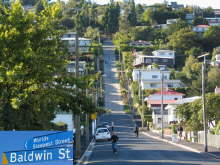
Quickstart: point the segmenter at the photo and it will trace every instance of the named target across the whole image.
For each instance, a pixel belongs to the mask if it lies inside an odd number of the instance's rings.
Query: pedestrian
[[[179,125],[178,129],[178,133],[180,141],[181,141],[183,130],[183,129],[182,125]]]
[[[137,125],[135,128],[136,137],[138,138],[139,136],[139,127]]]
[[[112,145],[112,149],[114,154],[118,152],[117,149],[117,142],[119,139],[117,135],[113,132],[112,133],[111,139]]]

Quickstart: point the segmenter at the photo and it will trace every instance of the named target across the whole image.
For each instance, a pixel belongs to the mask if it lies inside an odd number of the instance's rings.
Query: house
[[[198,25],[193,27],[193,31],[199,33],[203,33],[208,30],[208,28],[211,26],[207,25]]]
[[[211,62],[212,67],[213,66],[220,67],[220,54],[219,53],[215,55],[215,60]]]
[[[62,38],[61,39],[68,47],[68,49],[70,53],[74,53],[75,52],[75,48],[76,44],[75,46],[76,40],[76,33],[74,32],[69,32],[65,34],[64,34]],[[87,38],[83,38],[79,37],[78,40],[79,46],[79,50],[82,52],[88,52],[89,50],[89,48],[92,42],[92,40]]]
[[[205,18],[203,19],[207,20],[208,24],[211,26],[219,26],[220,24],[220,17],[215,17],[213,18]]]
[[[177,19],[167,19],[166,22],[167,25],[169,25],[177,23]]]
[[[176,2],[170,2],[167,6],[172,8],[174,10],[178,10],[185,7],[184,6],[183,4],[179,4]]]
[[[183,85],[180,80],[174,80],[170,79],[171,71],[167,70],[167,67],[164,65],[159,65],[158,68],[155,68],[151,65],[150,65],[145,69],[134,69],[132,73],[133,82],[134,81],[138,81],[141,87],[141,89],[159,89],[161,88],[161,84],[162,72],[163,74],[163,86],[166,88],[176,87],[180,87],[183,86]]]
[[[173,90],[168,89],[164,89],[161,93],[161,90],[150,95],[149,97],[145,98],[145,102],[147,102],[147,106],[152,110],[152,115],[153,123],[152,123],[154,128],[161,128],[161,122],[162,118],[161,114],[162,94],[163,92],[163,123],[164,127],[167,127],[169,125],[168,116],[168,112],[165,108],[168,104],[172,104],[179,100],[183,99],[184,94],[179,92],[177,92]]]
[[[151,41],[147,41],[139,40],[137,41],[132,41],[130,44],[130,46],[137,47],[143,47],[152,46]]]
[[[166,65],[172,67],[174,66],[175,62],[175,51],[169,50],[157,50],[152,52],[152,55],[144,55],[143,52],[133,52],[133,54],[135,57],[133,64],[133,66],[137,67],[138,66],[145,66],[154,64],[161,65]]]
[[[177,106],[182,104],[187,103],[193,102],[198,99],[201,99],[201,96],[195,96],[193,97],[185,98],[178,100],[175,101],[175,102],[168,104],[165,108],[166,111],[168,111],[168,123],[174,122],[178,122],[181,120],[177,117],[176,112],[176,110]]]
[[[79,75],[84,75],[86,72],[86,61],[79,61]],[[76,69],[75,65],[75,61],[72,61],[68,63],[67,68],[66,68],[68,73],[75,73],[75,67]]]
[[[213,11],[215,15],[215,17],[216,17],[220,16],[220,9],[213,9]]]
[[[215,90],[215,94],[220,94],[220,86],[216,86]]]
[[[185,19],[186,20],[188,24],[192,24],[193,22],[193,20],[195,16],[194,14],[187,13],[189,14],[186,14]]]

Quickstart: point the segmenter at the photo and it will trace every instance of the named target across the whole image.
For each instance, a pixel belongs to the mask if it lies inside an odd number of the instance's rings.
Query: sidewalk
[[[172,142],[172,140],[170,135],[166,135],[165,134],[164,139],[162,139],[160,134],[152,132],[153,131],[145,131],[147,132],[142,132],[144,135],[149,136],[156,139],[164,141],[177,146],[191,151],[194,152],[201,153],[205,153],[203,152],[204,148],[204,146],[205,145],[196,143],[190,142],[188,142],[184,140],[176,142],[177,143]],[[220,149],[213,147],[208,147],[208,153],[207,153],[208,155],[213,157],[217,159],[220,159]]]

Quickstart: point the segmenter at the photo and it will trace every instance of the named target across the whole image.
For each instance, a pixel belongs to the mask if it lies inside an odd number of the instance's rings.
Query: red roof
[[[147,103],[150,104],[161,104],[161,100],[147,100]],[[178,100],[163,100],[163,104],[171,104],[176,102]]]
[[[185,95],[183,93],[177,92],[173,90],[169,89],[165,89],[167,90],[163,90],[163,95]],[[161,91],[159,91],[152,94],[153,95],[161,95]]]

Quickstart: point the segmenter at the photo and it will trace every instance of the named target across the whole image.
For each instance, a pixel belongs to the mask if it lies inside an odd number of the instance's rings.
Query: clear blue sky
[[[214,9],[220,9],[220,0],[166,0],[169,2],[176,2],[180,4],[189,5],[194,5],[202,7],[202,8],[211,7]],[[163,0],[135,0],[136,3],[146,4],[148,5],[156,3],[161,3],[165,1]],[[111,0],[92,0],[90,1],[95,2],[101,4],[105,4],[109,2]],[[114,0],[117,1],[123,1],[121,0]]]

